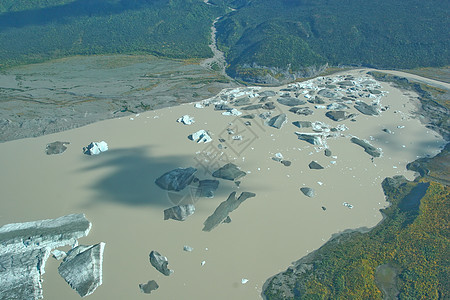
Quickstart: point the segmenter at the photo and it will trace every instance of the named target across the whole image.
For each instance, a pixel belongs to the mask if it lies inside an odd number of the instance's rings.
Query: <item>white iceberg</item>
[[[238,116],[242,114],[243,113],[234,108],[231,109],[231,110],[223,112],[222,115],[231,116]]]
[[[104,141],[100,141],[102,142],[91,142],[88,146],[83,148],[83,153],[89,155],[97,155],[108,150],[108,146],[106,142]]]
[[[187,125],[190,125],[194,123],[195,122],[193,117],[192,117],[188,115],[183,115],[183,116],[177,119],[177,122]]]
[[[190,135],[189,138],[190,139],[198,143],[207,143],[212,141],[212,139],[207,132],[207,131],[204,130],[200,130]]]

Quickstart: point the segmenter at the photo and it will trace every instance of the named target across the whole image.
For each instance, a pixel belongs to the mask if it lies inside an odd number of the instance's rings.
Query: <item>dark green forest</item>
[[[210,41],[210,28],[214,18],[224,13],[224,9],[218,6],[207,5],[200,0],[87,0],[27,0],[17,1],[7,0],[0,3],[0,20],[0,66],[8,66],[74,55],[108,54],[115,53],[146,53],[169,58],[181,59],[210,57],[212,53],[208,45]]]
[[[327,65],[334,66],[366,66],[380,68],[397,68],[436,67],[449,65],[450,29],[450,2],[442,0],[287,0],[210,0],[208,5],[201,0],[3,0],[0,4],[0,67],[10,66],[72,55],[127,53],[145,53],[173,59],[194,59],[210,57],[212,53],[209,48],[211,24],[215,18],[222,16],[217,25],[218,47],[225,53],[228,64],[227,72],[233,77],[256,77],[260,75],[301,74],[303,70]]]
[[[296,71],[309,66],[327,63],[334,66],[365,66],[381,68],[414,68],[422,66],[443,66],[449,64],[450,35],[448,30],[449,26],[450,2],[438,0],[425,1],[415,0],[400,1],[396,0],[285,0],[279,1],[259,0],[255,1],[234,1],[237,10],[226,17],[218,24],[218,41],[220,48],[226,52],[226,57],[230,65],[229,72],[234,75],[245,66],[255,67],[257,65],[272,68],[276,67]]]

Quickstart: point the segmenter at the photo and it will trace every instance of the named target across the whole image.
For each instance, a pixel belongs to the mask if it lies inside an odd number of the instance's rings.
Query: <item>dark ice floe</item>
[[[263,104],[255,104],[251,105],[240,108],[242,110],[252,110],[259,109],[263,107]]]
[[[238,208],[240,204],[244,202],[246,199],[257,196],[256,194],[251,192],[242,192],[240,196],[236,200],[236,192],[232,192],[229,196],[227,200],[221,203],[216,209],[212,215],[208,217],[204,223],[203,231],[210,231],[223,222],[228,216],[228,214]]]
[[[344,111],[343,111],[337,110],[339,111],[328,111],[325,115],[332,120],[339,122],[347,119],[352,118],[356,115],[354,114],[350,114]]]
[[[286,114],[283,113],[271,118],[267,123],[268,126],[273,127],[279,129],[281,129],[284,124],[287,123],[287,118]]]
[[[304,187],[300,188],[301,192],[306,196],[310,197],[311,198],[315,196],[315,192],[314,189],[307,187]]]
[[[306,103],[306,101],[297,98],[289,97],[282,97],[277,100],[278,103],[288,106],[295,106],[302,105]]]
[[[307,166],[311,169],[317,170],[324,169],[324,167],[320,165],[320,164],[315,161],[311,161],[311,163]]]
[[[164,275],[168,276],[174,272],[174,271],[169,269],[168,266],[168,261],[167,257],[163,256],[159,252],[155,251],[151,251],[149,255],[149,259],[152,266]]]
[[[159,288],[159,286],[156,282],[155,280],[151,280],[146,283],[142,284],[139,284],[140,291],[146,294],[150,294],[153,291]]]
[[[379,111],[378,113],[379,107],[376,105],[369,105],[364,102],[360,101],[358,101],[354,106],[355,108],[363,114],[372,116],[377,115],[379,115]]]
[[[246,175],[246,173],[240,170],[236,165],[232,163],[228,163],[214,172],[213,172],[212,176],[217,178],[221,178],[227,180],[233,181]]]
[[[186,168],[178,168],[170,171],[164,174],[155,180],[155,183],[161,188],[165,190],[172,191],[181,191],[192,182],[194,178],[194,174],[196,173],[197,169],[192,167]]]
[[[351,140],[351,142],[360,146],[364,149],[364,151],[373,157],[380,157],[382,153],[380,149],[378,149],[371,145],[368,141],[362,140],[356,137],[352,137]]]
[[[298,115],[302,115],[306,116],[311,115],[315,112],[308,107],[294,107],[288,110],[293,113]]]
[[[46,147],[46,154],[49,155],[60,154],[66,151],[67,147],[65,146],[71,143],[70,142],[66,142],[56,141],[55,142],[47,144]]]
[[[193,204],[188,204],[186,205],[178,205],[164,210],[164,220],[173,219],[173,220],[182,221],[186,220],[186,218],[195,213],[195,208]]]
[[[312,126],[312,122],[308,121],[296,121],[292,122],[293,125],[299,128],[311,128]]]
[[[217,189],[219,185],[219,181],[217,180],[213,180],[208,179],[204,180],[200,180],[199,183],[197,190],[197,193],[196,193],[198,197],[203,197],[212,198],[214,197],[214,193]]]
[[[313,145],[320,146],[324,146],[324,135],[321,133],[305,133],[295,132],[296,136],[297,134],[298,139],[305,141]]]

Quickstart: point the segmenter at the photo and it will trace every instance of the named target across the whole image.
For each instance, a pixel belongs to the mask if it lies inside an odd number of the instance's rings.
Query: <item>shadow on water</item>
[[[443,147],[445,145],[441,141],[435,140],[437,141],[419,141],[413,144],[414,145],[406,144],[404,149],[401,143],[399,143],[397,136],[394,134],[380,133],[371,136],[377,141],[377,145],[384,150],[394,151],[398,152],[399,151],[408,151],[415,156],[426,157],[430,157],[432,153],[433,153]]]
[[[155,184],[155,180],[162,175],[167,172],[180,167],[185,168],[193,166],[188,163],[192,161],[190,156],[180,156],[152,157],[147,147],[124,149],[112,149],[98,156],[86,156],[86,159],[92,159],[92,166],[78,170],[88,175],[91,171],[105,168],[108,170],[106,175],[92,181],[90,188],[97,191],[97,195],[86,205],[94,205],[109,202],[132,206],[151,206],[163,208],[167,208],[175,205],[193,203],[199,201],[222,201],[230,192],[229,183],[220,180],[219,190],[216,191],[214,199],[195,197],[196,187],[189,186],[179,193],[173,192],[169,192],[160,188]],[[212,179],[202,175],[200,168],[195,175],[201,179]]]
[[[160,0],[77,0],[64,5],[55,6],[15,12],[9,12],[0,14],[0,31],[3,31],[9,28],[17,28],[35,25],[43,25],[56,22],[57,23],[63,23],[67,22],[69,18],[88,16],[88,17],[118,14],[124,11],[140,9],[144,7],[152,7],[165,5],[166,1]]]

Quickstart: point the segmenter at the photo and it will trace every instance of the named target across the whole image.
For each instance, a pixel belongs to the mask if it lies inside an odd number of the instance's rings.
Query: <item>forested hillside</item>
[[[277,1],[269,0],[247,1],[228,1],[239,9],[221,20],[218,25],[218,40],[220,48],[226,52],[226,58],[230,64],[229,73],[238,77],[245,77],[249,72],[266,74],[268,68],[277,73],[276,68],[292,73],[300,71],[306,67],[323,65],[325,63],[332,65],[352,65],[385,68],[413,68],[423,66],[441,66],[449,64],[450,35],[448,30],[450,26],[449,15],[449,1],[433,0],[428,1],[412,0],[300,0],[283,0]]]
[[[44,60],[63,56],[112,53],[147,53],[170,58],[204,58],[213,55],[208,45],[210,41],[210,29],[213,19],[225,12],[222,7],[205,4],[202,0],[85,0],[23,0],[19,1],[5,0],[0,3],[0,53],[0,67]]]
[[[211,24],[215,18],[222,16],[217,25],[218,47],[224,52],[229,65],[227,71],[232,76],[249,81],[277,82],[298,77],[314,75],[325,65],[339,66],[345,65],[387,68],[411,68],[449,65],[450,28],[450,2],[441,0],[244,0],[210,0],[208,4],[201,0],[2,0],[0,4],[0,67],[39,61],[71,55],[123,53],[146,53],[171,58],[203,58],[212,56],[209,45]],[[230,12],[228,5],[236,10]]]

